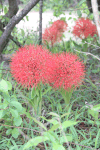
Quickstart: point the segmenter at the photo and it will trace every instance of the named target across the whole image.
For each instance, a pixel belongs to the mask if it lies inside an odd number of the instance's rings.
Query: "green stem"
[[[62,96],[64,99],[66,105],[69,105],[70,104],[70,100],[73,92],[73,90],[67,91],[63,89],[61,89],[60,92]]]
[[[42,97],[41,86],[37,86],[35,90],[35,88],[32,89],[31,96],[30,104],[31,104],[34,110],[33,113],[37,115],[41,115],[42,103]]]

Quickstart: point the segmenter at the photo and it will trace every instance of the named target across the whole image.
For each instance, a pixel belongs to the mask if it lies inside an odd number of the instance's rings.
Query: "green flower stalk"
[[[42,103],[42,94],[41,87],[39,84],[37,87],[33,87],[31,93],[31,100],[29,101],[31,105],[33,108],[33,114],[36,115],[41,115]]]

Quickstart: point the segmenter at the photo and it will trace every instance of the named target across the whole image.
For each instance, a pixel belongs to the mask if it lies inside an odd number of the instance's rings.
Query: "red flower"
[[[58,20],[54,22],[53,23],[49,28],[45,29],[45,31],[43,35],[42,34],[44,44],[46,44],[47,41],[49,43],[53,46],[55,42],[59,42],[62,38],[63,33],[67,28],[67,23],[65,21],[61,20]]]
[[[57,54],[55,55],[54,53],[53,57],[52,62],[49,60],[46,62],[50,61],[51,62],[46,64],[48,67],[45,67],[49,70],[45,73],[49,73],[47,74],[48,78],[48,81],[47,81],[50,85],[56,89],[63,88],[68,91],[73,88],[75,88],[81,84],[82,83],[82,79],[84,79],[85,74],[85,70],[84,70],[85,68],[83,64],[80,60],[77,55],[72,54],[68,53],[60,53],[62,54]],[[50,65],[48,66],[48,64],[51,64],[51,67]]]
[[[84,39],[90,36],[93,37],[96,33],[97,35],[97,29],[95,24],[93,24],[91,20],[83,18],[79,18],[81,19],[77,20],[73,30],[73,33],[76,37],[77,36],[82,39]]]
[[[41,82],[44,84],[48,83],[51,86],[56,89],[63,88],[68,91],[74,87],[75,88],[80,85],[85,74],[84,68],[85,68],[83,64],[80,60],[77,55],[72,54],[68,53],[55,54],[51,54],[48,50],[42,49],[42,46],[38,46],[31,45],[21,48],[13,55],[11,65],[10,63],[11,72],[15,80],[19,83],[24,87],[30,87],[37,86],[37,84]]]
[[[63,33],[64,32],[67,30],[67,26],[68,26],[66,22],[63,20],[56,20],[58,21],[54,21],[52,25],[53,26],[55,26],[58,30],[58,31]]]
[[[15,80],[22,85],[24,86],[22,87],[29,87],[27,88],[35,86],[43,80],[44,82],[44,73],[46,61],[50,56],[50,54],[48,50],[46,50],[42,49],[42,46],[36,46],[36,47],[33,45],[29,45],[31,46],[27,46],[19,49],[19,51],[18,51],[13,55],[11,65],[10,63],[11,72]]]

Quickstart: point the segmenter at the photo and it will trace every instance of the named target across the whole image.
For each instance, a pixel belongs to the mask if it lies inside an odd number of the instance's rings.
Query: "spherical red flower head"
[[[67,23],[65,21],[61,20],[58,20],[54,22],[49,28],[45,29],[45,31],[43,35],[42,36],[44,44],[47,44],[48,43],[53,46],[55,44],[53,43],[59,42],[62,38],[63,33],[66,29],[67,31]]]
[[[78,56],[73,54],[67,53],[60,53],[62,54],[57,54],[55,55],[54,53],[52,63],[51,61],[49,62],[53,64],[50,66],[52,67],[47,67],[48,69],[49,75],[46,76],[50,77],[48,79],[48,83],[53,87],[56,89],[58,89],[62,88],[68,91],[73,88],[75,88],[81,84],[82,83],[82,79],[84,79],[85,73],[85,67],[78,57]],[[48,65],[49,63],[45,64]]]
[[[11,65],[10,63],[11,72],[15,80],[22,85],[24,86],[22,87],[29,87],[27,88],[35,86],[43,80],[44,82],[44,68],[46,67],[44,67],[46,63],[46,61],[50,56],[50,54],[48,50],[46,50],[42,49],[42,46],[38,46],[30,45],[31,46],[27,46],[19,49],[19,51],[18,51],[13,55]]]
[[[58,30],[60,32],[65,32],[67,30],[67,26],[68,26],[66,22],[63,20],[56,20],[58,21],[54,21],[52,25],[53,26],[55,26]]]
[[[77,20],[73,30],[73,34],[76,36],[77,36],[82,39],[88,38],[89,36],[93,37],[96,33],[97,35],[97,29],[95,24],[93,24],[91,20],[83,18],[79,18],[81,19]]]
[[[50,26],[52,27],[47,28],[45,31],[45,32],[42,37],[43,39],[43,43],[45,44],[49,43],[52,47],[54,44],[55,43],[58,41],[58,43],[61,39],[62,34],[58,31],[56,27]]]

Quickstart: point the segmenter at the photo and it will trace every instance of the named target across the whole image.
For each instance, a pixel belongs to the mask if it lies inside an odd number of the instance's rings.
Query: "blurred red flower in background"
[[[42,36],[44,45],[45,44],[49,43],[52,47],[54,44],[54,43],[59,42],[62,38],[63,32],[67,30],[67,23],[63,20],[56,20],[58,21],[54,21],[52,25],[50,27],[45,29],[44,34]]]
[[[81,18],[76,21],[76,22],[72,33],[76,36],[77,36],[82,39],[88,38],[89,36],[93,37],[96,33],[97,35],[97,29],[95,23],[94,25],[90,19]]]
[[[64,32],[67,30],[67,26],[68,26],[66,22],[63,20],[56,20],[58,21],[54,21],[52,25],[53,26],[55,26],[58,30],[58,31],[63,33]]]

